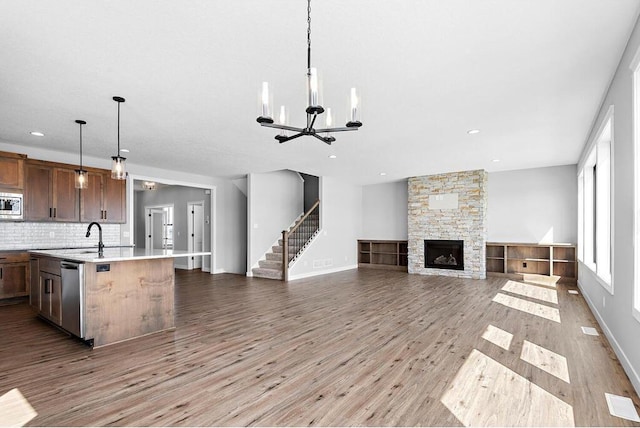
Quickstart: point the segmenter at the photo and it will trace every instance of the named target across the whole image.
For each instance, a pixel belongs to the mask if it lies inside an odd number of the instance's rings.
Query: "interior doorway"
[[[160,206],[145,206],[145,228],[146,248],[153,249],[174,249],[173,224],[173,205],[164,205]]]
[[[187,216],[188,222],[187,226],[188,230],[188,251],[199,252],[203,251],[204,245],[204,233],[205,229],[204,224],[204,211],[205,201],[197,201],[187,203]],[[201,269],[203,256],[193,256],[188,258],[188,269]]]

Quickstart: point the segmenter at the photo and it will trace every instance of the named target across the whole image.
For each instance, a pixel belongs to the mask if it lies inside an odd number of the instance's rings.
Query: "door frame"
[[[202,242],[202,247],[204,251],[205,245],[205,203],[204,199],[199,201],[188,201],[187,204],[187,248],[190,252],[193,248],[194,244],[193,230],[194,224],[192,223],[193,219],[193,216],[191,216],[194,206],[202,206],[202,212],[201,224],[202,236],[201,235]],[[188,258],[187,263],[187,269],[190,270],[194,269],[195,261],[193,256]],[[202,261],[203,256],[195,256],[200,258],[200,269],[204,268],[203,259]]]
[[[205,221],[210,220],[210,245],[207,250],[211,252],[211,256],[204,256],[210,258],[210,266],[202,270],[211,274],[224,272],[222,269],[218,270],[217,255],[217,245],[216,241],[217,233],[217,186],[209,183],[207,184],[188,181],[183,181],[170,178],[163,178],[151,175],[132,174],[128,174],[126,190],[127,194],[127,223],[121,226],[121,245],[135,245],[134,228],[136,213],[134,198],[135,191],[133,187],[134,180],[145,181],[151,181],[171,185],[176,185],[204,189],[209,199],[209,211],[204,212]]]
[[[153,229],[151,226],[151,215],[150,215],[153,210],[163,210],[163,214],[164,212],[164,208],[170,208],[174,211],[174,204],[163,204],[159,205],[150,205],[144,207],[145,223],[145,248],[152,249],[153,247]],[[165,243],[163,241],[163,250],[164,248]],[[175,237],[172,238],[175,240]],[[174,216],[175,218],[175,211]],[[163,218],[164,220],[164,214]]]

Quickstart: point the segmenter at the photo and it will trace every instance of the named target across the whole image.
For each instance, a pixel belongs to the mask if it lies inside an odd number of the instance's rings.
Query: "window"
[[[611,218],[612,204],[611,192],[612,186],[611,153],[612,153],[613,105],[608,111],[586,157],[579,166],[578,185],[578,201],[579,207],[578,230],[579,260],[596,274],[604,288],[613,294],[613,287],[611,270],[612,228]]]

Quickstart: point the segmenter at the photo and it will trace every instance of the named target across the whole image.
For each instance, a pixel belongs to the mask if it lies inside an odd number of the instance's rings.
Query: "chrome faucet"
[[[92,226],[96,225],[98,227],[99,231],[99,235],[98,250],[99,256],[103,256],[104,245],[102,235],[102,229],[100,224],[96,222],[91,222],[87,228],[86,237],[90,237],[91,231]]]

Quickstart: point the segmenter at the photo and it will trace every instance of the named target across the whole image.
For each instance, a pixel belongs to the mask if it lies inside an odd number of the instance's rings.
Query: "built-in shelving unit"
[[[506,276],[521,279],[526,275],[537,275],[553,277],[558,277],[558,282],[575,284],[577,280],[576,246],[571,244],[537,244],[515,243],[486,243],[486,268],[488,276]]]
[[[358,240],[358,267],[385,269],[400,270],[406,271],[408,264],[408,241],[378,240]]]

